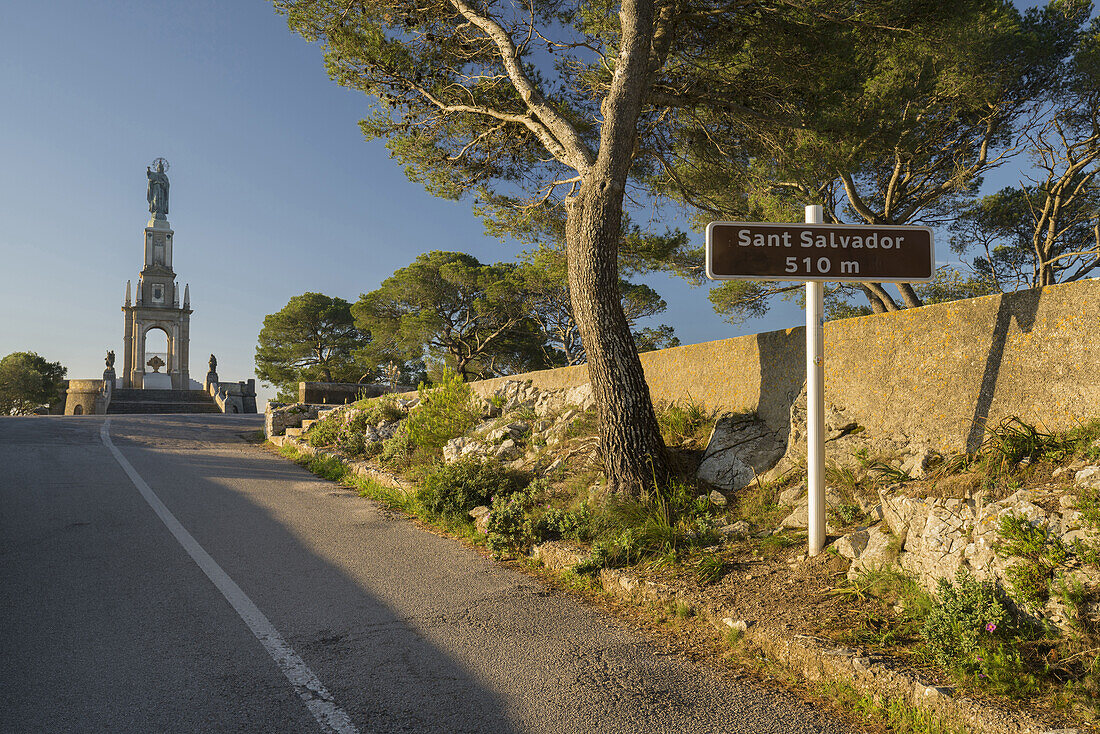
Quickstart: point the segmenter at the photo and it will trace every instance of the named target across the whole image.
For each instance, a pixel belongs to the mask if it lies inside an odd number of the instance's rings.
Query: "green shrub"
[[[527,514],[531,503],[530,495],[525,492],[516,492],[509,495],[498,494],[493,498],[488,528],[487,546],[498,556],[507,551],[520,551],[530,546],[533,542],[530,522]]]
[[[946,668],[971,672],[977,667],[980,640],[991,635],[1004,636],[1009,624],[1008,611],[996,589],[991,584],[978,582],[968,571],[959,570],[953,583],[945,579],[939,579],[936,598],[929,612],[921,633],[931,657]]]
[[[330,446],[336,443],[344,426],[343,413],[331,413],[310,426],[305,435],[309,445],[315,447]]]
[[[476,424],[477,416],[473,405],[471,388],[457,374],[449,370],[441,375],[440,380],[431,387],[422,382],[418,389],[420,405],[410,413],[406,423],[410,439],[414,445],[432,454],[438,454],[447,442],[465,434]]]
[[[590,515],[587,504],[582,505],[576,512],[537,503],[545,488],[539,480],[530,485],[526,491],[494,496],[488,528],[488,546],[498,556],[504,552],[524,552],[534,544],[545,541],[566,538],[577,539],[587,531]]]
[[[340,451],[350,456],[360,456],[364,454],[366,449],[366,444],[363,431],[345,430],[338,434],[336,444]]]
[[[418,498],[427,512],[434,516],[449,518],[462,518],[472,509],[480,505],[488,505],[493,497],[506,497],[526,487],[530,479],[528,473],[506,468],[497,463],[468,460],[438,465],[423,478]]]
[[[401,470],[408,466],[414,447],[405,424],[401,424],[392,437],[383,441],[378,456],[378,461],[385,467],[391,470]]]
[[[1050,596],[1050,585],[1056,569],[1066,560],[1067,553],[1064,544],[1046,529],[1032,524],[1025,516],[1006,515],[1001,518],[998,530],[1001,540],[994,545],[995,550],[1005,556],[1020,559],[1006,569],[1006,574],[1012,583],[1017,601],[1036,612]]]
[[[398,404],[398,396],[391,394],[387,394],[379,397],[359,401],[353,405],[363,417],[364,424],[375,425],[382,421],[391,422],[401,420],[407,415],[407,411]]]

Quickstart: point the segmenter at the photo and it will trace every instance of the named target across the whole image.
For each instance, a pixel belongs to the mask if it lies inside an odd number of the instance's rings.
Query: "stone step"
[[[302,434],[303,430],[302,428],[289,427],[285,429],[285,437],[298,437]]]
[[[112,402],[108,408],[107,413],[112,415],[135,414],[221,414],[221,410],[215,405],[167,403],[138,403],[116,404]]]
[[[307,419],[302,421],[301,428],[303,432],[308,430],[310,427],[318,422],[318,419]]]
[[[218,414],[222,412],[213,398],[201,390],[158,390],[116,389],[113,393],[107,410],[107,414],[120,414],[199,413]]]

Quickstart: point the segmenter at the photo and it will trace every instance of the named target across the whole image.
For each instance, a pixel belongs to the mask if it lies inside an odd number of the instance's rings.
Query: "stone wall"
[[[315,420],[318,416],[318,411],[323,406],[302,404],[287,404],[268,401],[265,412],[265,437],[270,438],[283,435],[288,427],[301,428],[303,420]]]
[[[354,383],[308,382],[299,382],[298,402],[306,404],[339,405],[354,403],[360,399],[377,397],[393,391],[387,385],[374,383],[364,384]],[[399,386],[398,393],[409,389],[407,386]]]
[[[1100,280],[1096,279],[1028,291],[965,300],[897,312],[829,322],[825,326],[826,401],[872,433],[919,441],[944,452],[976,448],[987,426],[1013,414],[1054,430],[1100,414]],[[722,412],[752,410],[771,428],[786,436],[792,406],[806,377],[803,327],[645,353],[640,356],[654,401],[667,402],[694,399]],[[483,381],[473,386],[484,397],[508,380],[528,380],[543,389],[572,388],[589,381],[584,365]]]
[[[216,403],[223,413],[232,414],[257,414],[257,405],[254,379],[235,382],[221,382],[211,378],[217,378],[216,373],[210,372],[207,377],[205,391],[213,397]]]

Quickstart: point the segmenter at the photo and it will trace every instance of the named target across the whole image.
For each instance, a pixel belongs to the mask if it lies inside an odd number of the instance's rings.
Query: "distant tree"
[[[633,333],[636,348],[639,353],[659,350],[679,346],[681,341],[675,335],[673,327],[666,325],[660,325],[656,327],[644,327]]]
[[[59,400],[64,384],[64,378],[68,370],[58,362],[49,362],[33,352],[15,352],[4,357],[0,362],[0,415],[24,415],[31,414],[37,409]]]
[[[419,256],[408,266],[397,271],[376,290],[361,296],[352,309],[357,327],[372,334],[372,341],[358,352],[365,362],[373,364],[395,357],[403,361],[438,359],[454,370],[465,380],[475,377],[524,371],[545,366],[541,337],[527,311],[525,294],[517,278],[516,266],[507,264],[484,265],[471,255],[455,252],[432,251]]]
[[[369,332],[362,331],[355,326],[350,304],[343,299],[313,292],[308,292],[291,298],[283,309],[265,317],[255,354],[256,374],[262,380],[279,388],[279,400],[296,400],[297,384],[302,381],[359,382],[365,370],[355,361],[354,353],[370,341]]]
[[[959,255],[978,250],[970,265],[980,275],[995,282],[1002,291],[1080,280],[1100,268],[1100,17],[1078,31],[1074,52],[1050,93],[1042,122],[1025,135],[1021,144],[1027,150],[1034,173],[1017,187],[1009,187],[980,200],[966,210],[952,226],[952,246]]]
[[[520,271],[529,312],[544,334],[547,361],[553,364],[574,365],[584,363],[586,358],[578,324],[574,315],[566,274],[566,254],[560,247],[545,245],[533,251],[526,253]],[[655,290],[645,284],[637,284],[620,277],[619,288],[624,315],[630,328],[638,352],[650,351],[680,344],[671,326],[663,325],[638,329],[637,321],[662,314],[668,306]]]

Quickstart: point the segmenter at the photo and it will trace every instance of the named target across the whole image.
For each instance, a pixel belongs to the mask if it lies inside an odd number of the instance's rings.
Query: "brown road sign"
[[[711,222],[706,229],[706,273],[710,279],[732,279],[857,282],[926,282],[934,279],[935,267],[933,233],[928,227]]]

